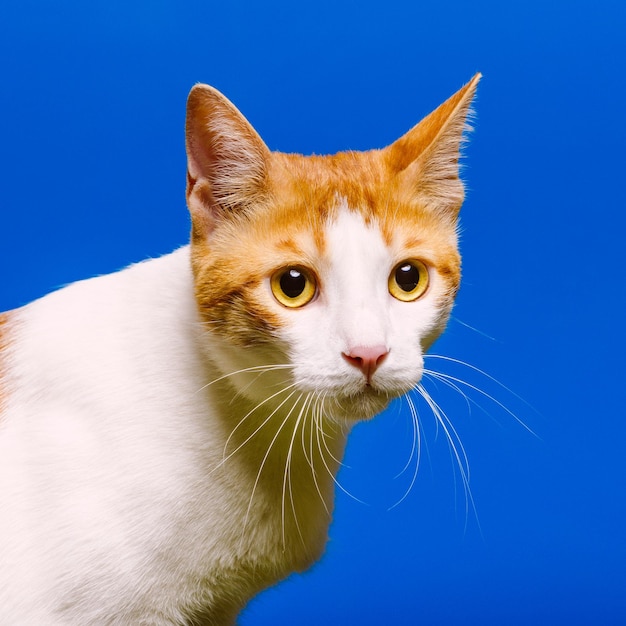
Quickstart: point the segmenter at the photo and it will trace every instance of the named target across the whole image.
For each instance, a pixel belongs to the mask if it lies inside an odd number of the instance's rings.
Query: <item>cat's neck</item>
[[[292,552],[297,560],[302,560],[299,569],[305,569],[322,551],[327,538],[327,530],[332,514],[337,473],[342,459],[349,427],[322,416],[320,407],[312,398],[299,395],[271,398],[273,386],[268,386],[268,394],[265,399],[253,400],[239,394],[226,378],[211,385],[212,401],[217,409],[222,430],[221,456],[214,465],[217,471],[237,476],[244,516],[244,525],[255,524],[256,520],[274,518],[274,529],[282,550]]]

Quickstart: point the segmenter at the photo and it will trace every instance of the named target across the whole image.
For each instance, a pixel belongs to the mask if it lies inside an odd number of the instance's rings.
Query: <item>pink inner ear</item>
[[[258,177],[260,169],[264,169],[264,161],[269,151],[252,126],[230,101],[218,91],[207,85],[195,85],[188,98],[186,125],[186,140],[189,172],[193,179],[206,178],[216,187],[246,176]]]
[[[196,150],[195,141],[188,139],[187,146],[187,157],[188,165],[187,170],[188,176],[187,181],[191,188],[201,175],[203,169],[196,155]]]
[[[264,198],[269,150],[248,122],[230,102],[217,91],[205,85],[197,85],[189,95],[186,125],[186,139],[188,163],[188,203],[195,224],[195,218],[202,215],[202,211],[209,212],[212,220],[258,203]],[[218,207],[223,210],[216,213]]]

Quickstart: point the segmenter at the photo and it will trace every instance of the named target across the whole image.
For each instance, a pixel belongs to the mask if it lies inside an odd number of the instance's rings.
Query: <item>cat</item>
[[[399,139],[382,150],[309,156],[271,152],[241,113],[220,92],[202,83],[193,87],[188,98],[186,128],[188,166],[186,195],[192,223],[190,244],[166,256],[139,263],[117,273],[74,283],[26,306],[0,315],[0,624],[46,626],[232,624],[249,598],[295,571],[303,571],[323,554],[333,507],[335,476],[351,426],[376,414],[420,383],[424,354],[445,328],[461,279],[456,220],[464,195],[458,162],[470,107],[480,74]]]

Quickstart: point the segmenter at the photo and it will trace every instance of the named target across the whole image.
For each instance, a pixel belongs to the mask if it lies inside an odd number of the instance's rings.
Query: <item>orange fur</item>
[[[192,261],[196,282],[196,296],[205,319],[240,343],[252,343],[281,325],[280,315],[265,302],[259,286],[274,270],[287,264],[299,264],[314,268],[324,257],[326,228],[342,205],[361,213],[367,223],[377,223],[388,246],[399,251],[398,261],[411,256],[412,250],[439,273],[447,284],[446,297],[452,300],[460,284],[460,261],[456,238],[456,217],[463,199],[463,187],[458,177],[458,159],[467,116],[480,74],[398,140],[385,149],[362,152],[343,152],[328,156],[307,156],[271,152],[248,122],[226,98],[210,87],[199,85],[192,90],[188,103],[187,140],[190,168],[186,195],[192,218]]]

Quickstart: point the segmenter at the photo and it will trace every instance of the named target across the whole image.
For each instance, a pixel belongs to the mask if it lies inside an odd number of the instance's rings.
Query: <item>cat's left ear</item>
[[[187,202],[192,218],[194,235],[205,237],[215,228],[219,221],[239,212],[244,212],[265,200],[267,181],[267,164],[270,151],[250,124],[231,102],[217,90],[207,85],[197,83],[188,96],[186,126],[186,145],[188,161],[187,188]]]
[[[467,84],[398,140],[383,150],[382,155],[391,176],[395,178],[399,189],[427,207],[453,219],[456,218],[464,197],[464,188],[459,176],[459,160],[464,131],[468,128],[466,123],[470,108],[481,74],[477,73]]]

